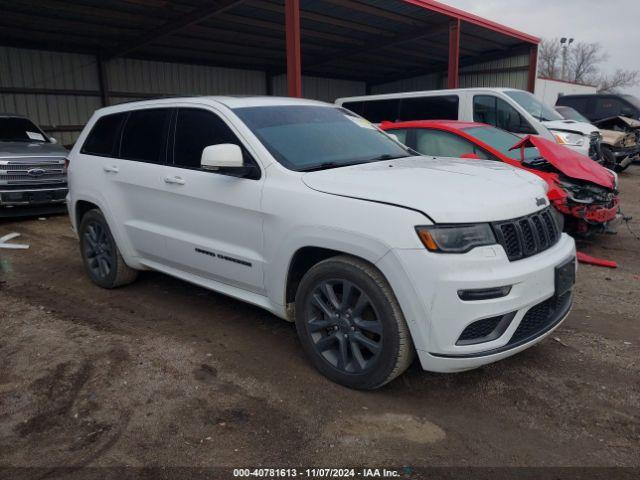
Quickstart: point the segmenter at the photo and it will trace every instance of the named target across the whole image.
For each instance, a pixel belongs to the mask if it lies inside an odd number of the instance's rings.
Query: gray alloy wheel
[[[306,354],[317,369],[331,380],[351,388],[362,389],[378,388],[401,374],[413,361],[414,351],[407,325],[398,303],[387,281],[374,266],[358,258],[342,255],[319,262],[306,273],[299,286],[296,296],[295,316],[297,331]]]
[[[110,230],[105,218],[100,210],[95,209],[86,213],[82,218],[78,231],[80,239],[80,248],[85,268],[89,276],[94,283],[104,288],[114,288],[131,283],[137,278],[137,271],[127,266],[122,257]]]

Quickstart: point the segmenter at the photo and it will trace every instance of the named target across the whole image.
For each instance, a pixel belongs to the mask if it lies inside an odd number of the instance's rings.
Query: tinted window
[[[564,105],[569,106],[573,108],[584,115],[588,114],[587,110],[587,106],[588,98],[586,97],[574,97],[560,96],[557,101],[555,105]]]
[[[533,134],[537,133],[518,111],[505,101],[495,96],[489,95],[478,95],[474,97],[473,105],[474,111],[474,121],[495,126],[514,133]]]
[[[146,110],[138,110],[130,112],[128,119],[125,123],[120,154],[121,158],[152,163],[164,163],[163,155],[165,150],[166,138],[166,134],[170,113],[170,109],[148,109]]]
[[[364,116],[364,103],[366,102],[359,101],[357,102],[348,102],[343,104],[342,107],[343,107],[359,115]]]
[[[297,171],[324,168],[334,168],[350,164],[370,162],[393,158],[407,157],[411,155],[406,149],[365,120],[351,115],[339,108],[319,106],[297,106],[271,106],[239,108],[234,111],[252,131],[275,158],[286,167]]]
[[[199,109],[179,109],[176,124],[174,154],[174,165],[191,168],[200,168],[202,152],[206,146],[228,143],[235,144],[242,147],[240,142],[225,122],[213,113]]]
[[[403,121],[416,120],[444,119],[453,120],[458,120],[458,112],[459,100],[457,95],[450,96],[421,97],[413,98],[405,98],[401,102],[399,119]]]
[[[96,122],[84,143],[80,152],[86,154],[110,157],[117,156],[118,140],[122,123],[126,116],[125,113],[103,116]]]
[[[28,119],[19,117],[0,117],[0,141],[9,142],[48,142],[48,139],[40,129]]]
[[[623,104],[619,99],[612,97],[607,97],[603,98],[598,98],[596,101],[596,105],[595,116],[599,118],[606,118],[620,115],[622,110]]]
[[[415,140],[416,150],[421,153],[427,155],[458,158],[465,154],[469,154],[474,153],[480,157],[486,159],[488,155],[469,141],[451,133],[438,130],[422,129],[415,129]]]

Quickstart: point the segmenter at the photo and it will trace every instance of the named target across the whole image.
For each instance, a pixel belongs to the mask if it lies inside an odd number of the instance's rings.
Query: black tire
[[[100,210],[94,209],[89,211],[82,217],[79,228],[80,248],[86,272],[92,281],[98,286],[109,289],[120,287],[132,283],[137,278],[138,272],[125,264],[104,216]]]
[[[314,366],[332,381],[354,389],[371,390],[388,383],[406,370],[412,362],[415,353],[407,325],[397,300],[388,282],[375,267],[359,259],[345,255],[330,258],[315,265],[304,276],[297,290],[295,304],[295,317],[296,327],[303,349]]]
[[[615,170],[616,168],[616,160],[615,156],[612,151],[608,148],[604,147],[602,147],[603,166],[610,169]]]

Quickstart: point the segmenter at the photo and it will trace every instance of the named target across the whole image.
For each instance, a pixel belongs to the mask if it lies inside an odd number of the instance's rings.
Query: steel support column
[[[300,42],[301,42],[300,25],[300,11],[299,0],[285,0],[286,41],[287,59],[287,73],[288,95],[292,97],[302,97],[301,51]]]
[[[460,30],[461,24],[460,19],[450,20],[449,29],[449,48],[448,71],[448,89],[459,88],[459,72],[460,50]]]
[[[97,66],[99,87],[100,91],[101,103],[102,107],[109,106],[109,90],[108,79],[106,71],[105,59],[103,57],[101,53],[96,56]]]
[[[538,45],[533,45],[530,47],[529,60],[528,83],[528,91],[534,93],[537,76],[538,49]]]

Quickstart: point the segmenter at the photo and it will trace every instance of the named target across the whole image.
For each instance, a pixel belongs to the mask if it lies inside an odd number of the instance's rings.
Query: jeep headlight
[[[465,253],[478,246],[492,245],[497,243],[493,230],[489,224],[482,224],[461,225],[441,226],[417,226],[416,230],[420,239],[426,248],[432,252],[449,253]]]
[[[585,141],[584,135],[580,134],[561,131],[555,131],[551,130],[558,144],[572,146],[582,146]]]

